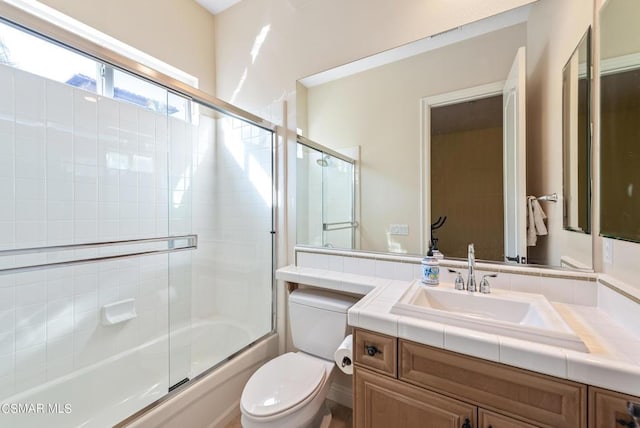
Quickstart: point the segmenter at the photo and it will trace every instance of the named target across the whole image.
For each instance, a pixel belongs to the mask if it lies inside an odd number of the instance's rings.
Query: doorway
[[[434,233],[439,248],[446,256],[465,258],[468,243],[475,243],[478,259],[504,261],[503,142],[503,100],[501,94],[438,107],[431,108],[431,145],[430,149],[431,213],[432,222],[440,217],[447,217],[445,225]]]

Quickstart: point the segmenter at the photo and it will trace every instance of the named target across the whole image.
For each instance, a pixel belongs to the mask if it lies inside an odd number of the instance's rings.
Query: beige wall
[[[611,22],[610,26],[606,24],[606,28],[607,36],[600,46],[604,58],[612,58],[629,54],[637,54],[640,50],[640,35],[637,20],[640,15],[640,2],[632,0],[623,1],[617,0],[607,3],[602,13],[602,18],[604,22]]]
[[[420,253],[420,102],[422,98],[489,83],[505,80],[518,47],[526,43],[526,26],[522,24],[498,31],[308,89],[307,93],[308,125],[308,136],[313,140],[335,149],[361,145],[360,163],[361,173],[361,248],[374,251]],[[389,224],[409,224],[409,236],[388,235]]]
[[[214,17],[193,0],[41,0],[42,3],[142,51],[159,59],[198,78],[200,89],[215,95]]]
[[[217,78],[217,95],[224,100],[232,102],[240,107],[276,120],[280,119],[271,110],[274,104],[282,100],[288,101],[288,128],[295,130],[295,85],[297,79],[406,43],[473,21],[487,17],[531,2],[533,0],[458,0],[454,2],[447,0],[349,0],[325,0],[321,1],[299,0],[245,0],[215,17]],[[263,28],[269,29],[257,55],[252,59],[251,50]]]
[[[592,0],[541,0],[532,7],[527,30],[527,193],[538,196],[554,193],[562,194],[562,69],[581,39],[584,33],[592,21]],[[543,202],[542,206],[548,217],[549,236],[539,238],[537,247],[530,247],[529,256],[530,261],[545,264],[558,264],[562,255],[567,255],[591,267],[591,249],[589,243],[591,238],[578,233],[565,231],[563,227],[562,200],[557,203]]]

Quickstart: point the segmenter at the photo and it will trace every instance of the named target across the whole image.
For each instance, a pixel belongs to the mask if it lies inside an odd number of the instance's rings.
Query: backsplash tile
[[[519,292],[543,294],[551,301],[572,304],[595,306],[598,300],[595,278],[593,274],[547,270],[536,268],[525,268],[518,266],[508,266],[507,271],[501,266],[481,265],[476,269],[476,280],[478,284],[484,274],[497,273],[497,277],[488,279],[492,288]],[[422,271],[419,257],[370,254],[340,250],[305,248],[296,248],[297,266],[386,279],[409,281],[420,279]],[[449,269],[460,272],[467,283],[467,272],[465,263],[454,263],[454,268],[440,264],[440,282],[451,283],[455,282],[456,274],[449,272]],[[448,264],[453,262],[447,260]]]

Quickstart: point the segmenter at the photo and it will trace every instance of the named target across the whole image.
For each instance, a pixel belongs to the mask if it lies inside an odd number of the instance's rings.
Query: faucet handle
[[[450,268],[447,270],[451,273],[455,273],[458,275],[457,276],[454,282],[456,291],[457,290],[463,290],[465,289],[464,282],[461,272]]]
[[[490,291],[490,286],[489,282],[487,278],[489,277],[494,278],[498,276],[497,272],[492,274],[487,274],[482,276],[482,279],[480,285],[480,292],[484,294],[489,294],[491,290]]]

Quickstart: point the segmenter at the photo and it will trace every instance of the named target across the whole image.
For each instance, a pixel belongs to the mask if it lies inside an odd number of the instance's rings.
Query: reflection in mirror
[[[553,202],[562,182],[561,165],[562,153],[556,143],[561,135],[561,89],[558,77],[573,47],[554,42],[556,37],[569,37],[577,42],[588,24],[573,25],[593,10],[587,3],[580,6],[580,19],[574,19],[575,9],[554,0],[541,1],[478,21],[298,80],[296,88],[296,124],[299,134],[337,151],[358,146],[357,180],[355,248],[367,251],[424,255],[433,237],[446,258],[466,257],[467,244],[474,242],[478,259],[500,261],[534,262],[580,268],[590,268],[591,241],[589,235],[562,232],[561,211]],[[473,93],[473,89],[491,87],[492,96],[500,96],[502,105],[502,146],[500,152],[473,146],[479,151],[451,151],[452,147],[431,147],[431,122],[438,108],[464,101],[486,99],[490,95]],[[527,196],[525,187],[542,200],[540,204],[547,214],[548,236],[540,236],[534,248],[526,231]],[[465,188],[481,187],[497,196],[494,200],[457,192],[465,179],[473,181]],[[525,99],[516,95],[514,88],[527,86],[524,75],[531,79],[530,108],[527,113]],[[524,117],[535,124],[527,133],[534,137],[526,148],[524,138],[514,139],[518,135],[525,135]],[[514,59],[521,46],[530,52],[522,57],[521,67],[514,67]],[[448,220],[431,236],[431,224],[446,216]],[[307,223],[304,211],[298,210],[297,222]],[[580,261],[580,265],[563,262],[569,255]],[[467,118],[464,113],[456,114],[455,123]],[[444,98],[463,93],[459,99]],[[487,218],[496,222],[489,228]],[[511,75],[511,68],[522,71]],[[507,136],[514,143],[504,144]]]
[[[306,245],[354,249],[358,224],[355,219],[355,160],[345,155],[333,151],[309,140],[299,136],[297,146],[296,174],[297,212],[297,243]]]
[[[433,233],[439,250],[448,257],[465,258],[469,241],[475,243],[481,258],[489,260],[504,260],[503,193],[502,154],[503,132],[502,109],[502,94],[495,96],[437,107],[431,109],[431,219],[448,218],[444,225]],[[482,209],[470,209],[470,207],[482,207]],[[476,227],[480,221],[484,227]]]
[[[492,18],[422,41],[426,48],[421,53],[364,71],[337,79],[320,81],[314,76],[308,79],[301,79],[298,92],[298,126],[304,136],[336,150],[360,145],[359,174],[360,203],[359,238],[356,247],[370,251],[423,254],[428,247],[431,211],[424,200],[427,177],[431,176],[430,165],[425,162],[424,124],[426,119],[423,101],[435,96],[491,84],[498,84],[500,96],[518,48],[526,43],[526,10],[510,14],[511,21],[504,17]],[[482,183],[483,179],[479,169],[492,163],[476,159],[469,165],[458,164],[459,176],[473,175],[473,170],[477,170],[476,183]],[[480,230],[484,226],[475,213],[485,210],[486,204],[467,203],[469,214],[476,218],[475,228]],[[460,227],[449,220],[437,233],[443,234],[446,229]],[[485,259],[483,252],[489,248],[477,245],[478,257]],[[441,235],[439,242],[443,249],[451,246]],[[496,258],[504,261],[502,248]],[[434,219],[447,213],[433,213]]]
[[[590,30],[589,28],[563,69],[563,198],[564,202],[563,211],[563,227],[567,230],[590,234],[591,192],[590,186],[591,154],[590,84],[591,63],[590,58]]]
[[[602,8],[600,14],[600,80],[601,104],[600,109],[601,169],[600,173],[601,181],[600,203],[601,209],[601,234],[605,236],[640,242],[640,150],[640,58],[640,32],[637,25],[640,14],[640,2],[625,0],[609,0]]]

